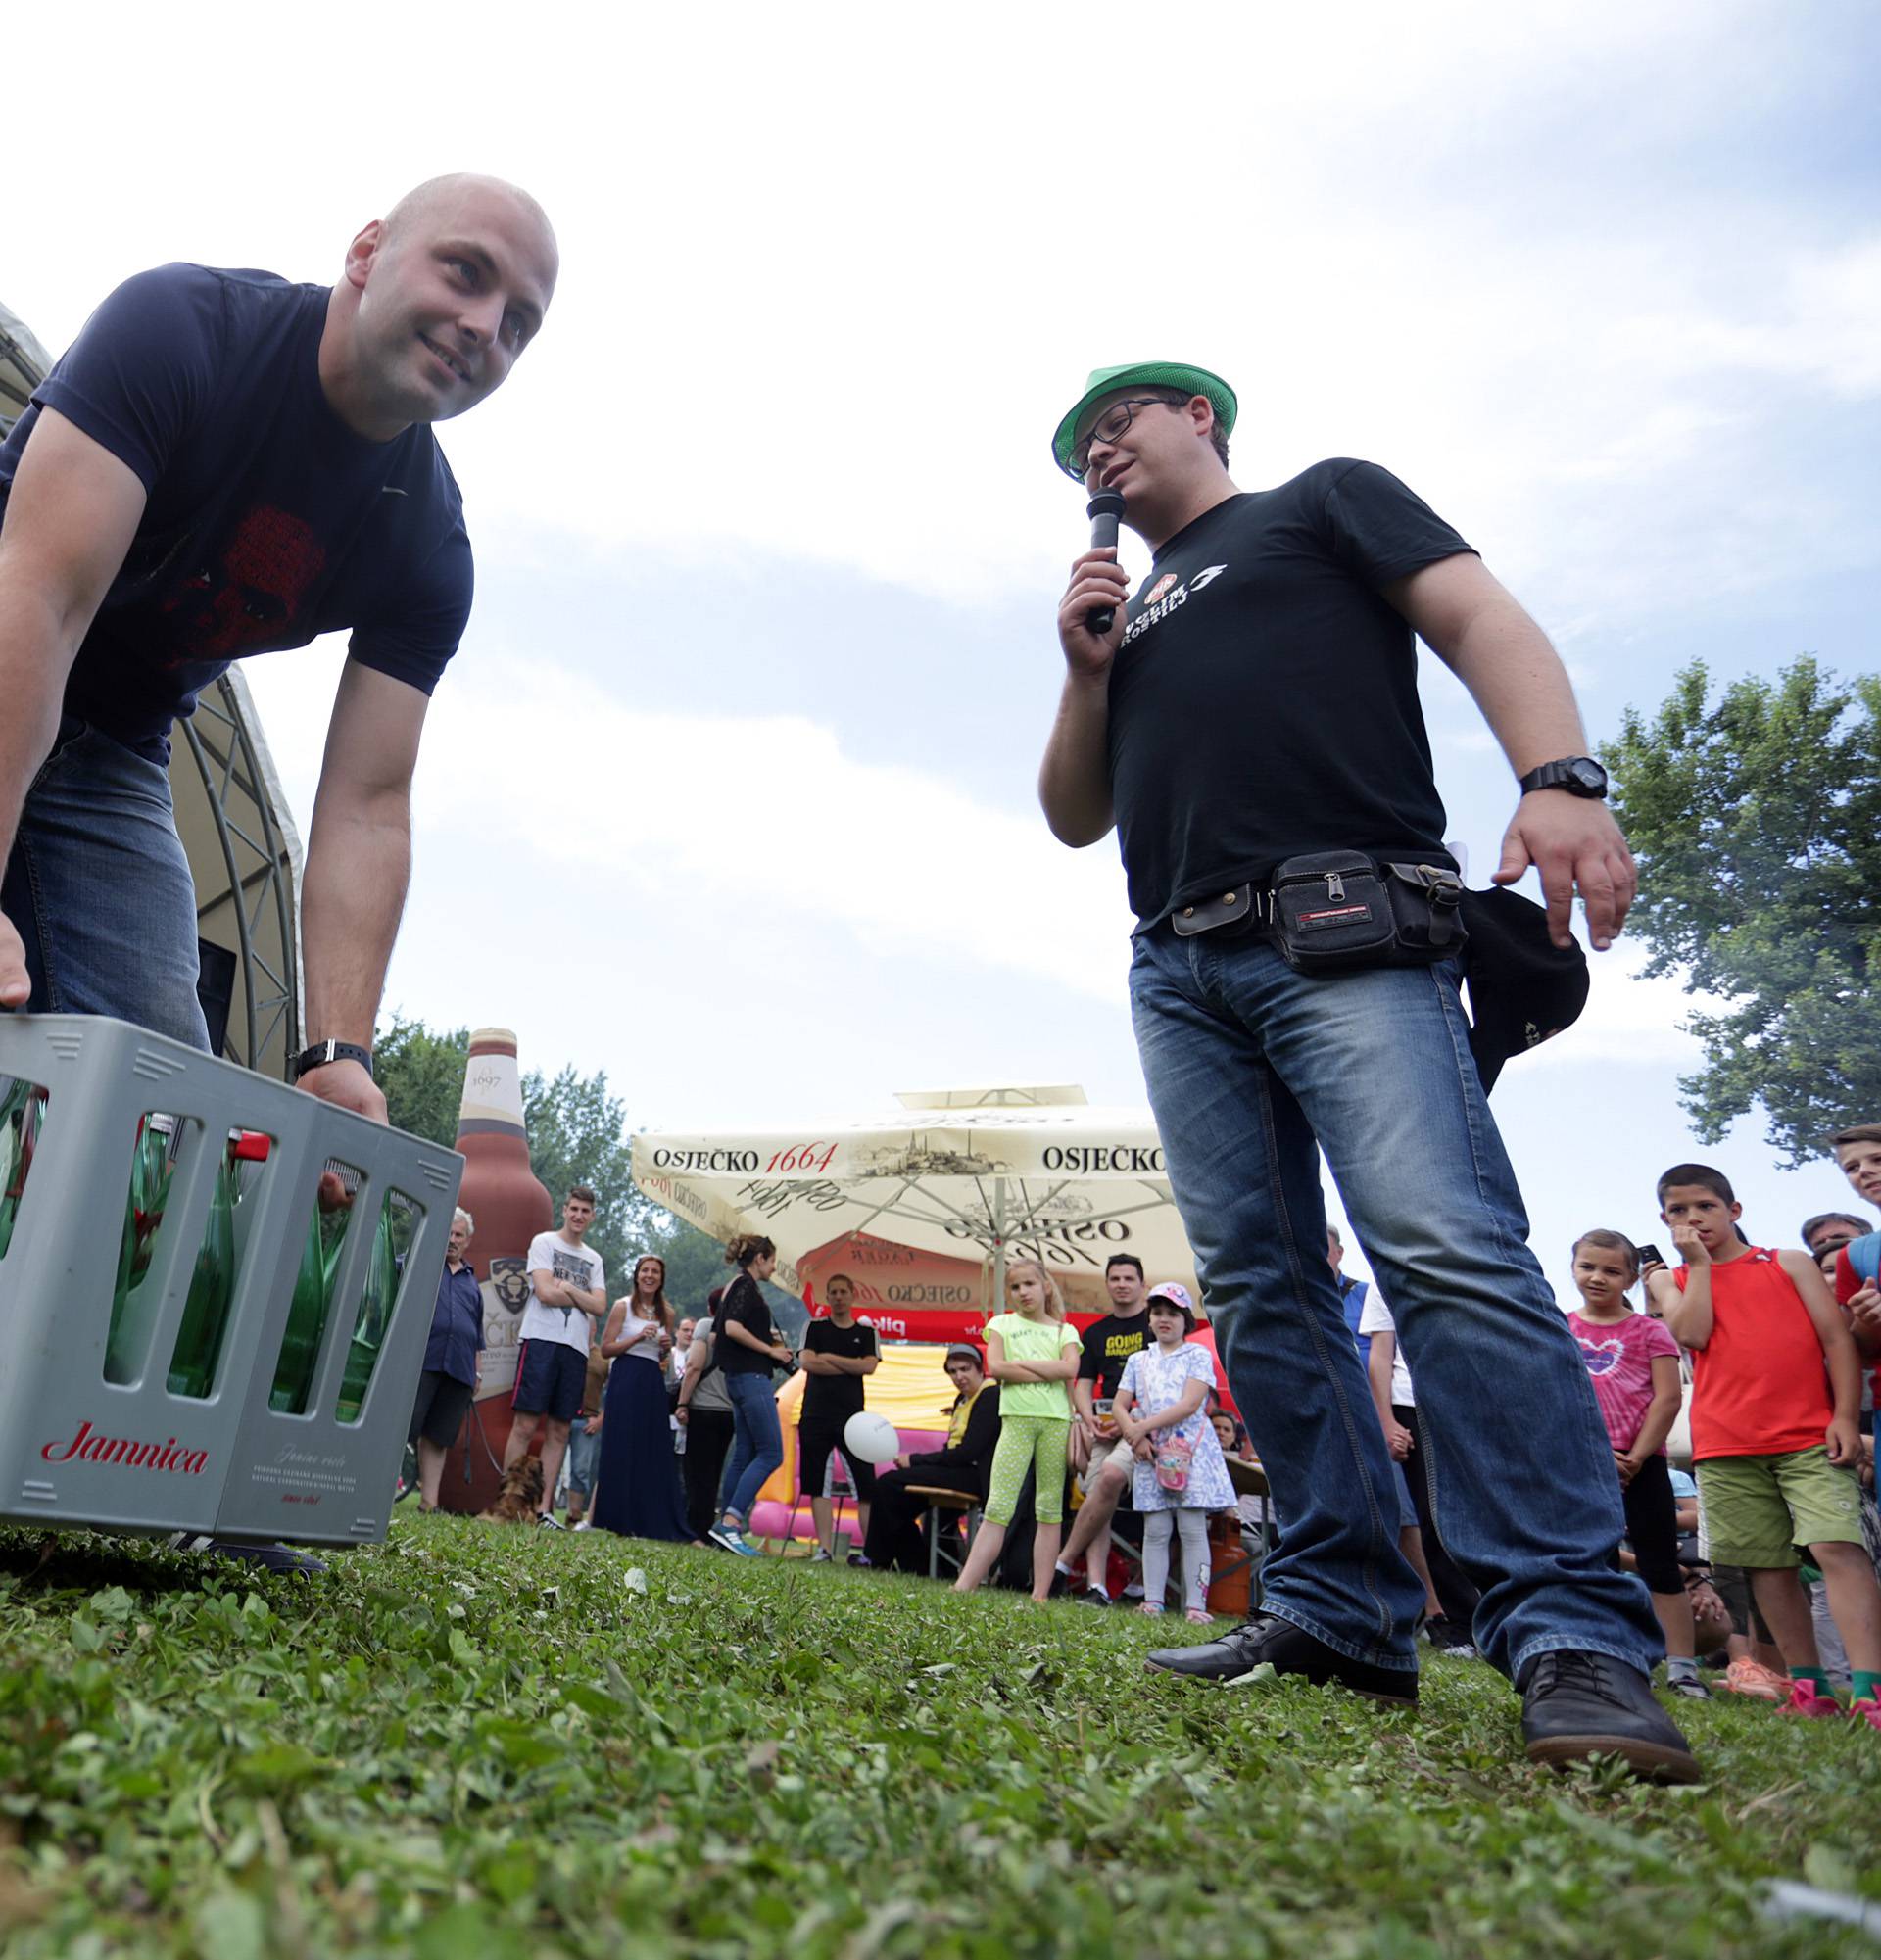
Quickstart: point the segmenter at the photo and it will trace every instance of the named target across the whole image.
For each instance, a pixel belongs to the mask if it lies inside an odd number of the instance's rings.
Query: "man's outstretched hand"
[[[1605,950],[1619,933],[1638,885],[1633,857],[1616,819],[1605,803],[1552,789],[1531,791],[1522,797],[1506,834],[1493,884],[1513,884],[1533,865],[1540,873],[1551,939],[1564,949],[1572,943],[1570,928],[1572,897],[1578,887],[1591,940],[1596,950]]]
[[[24,944],[17,930],[4,914],[0,912],[0,1010],[24,1009],[28,1003],[30,986],[26,969]]]
[[[381,1124],[388,1123],[387,1105],[384,1096],[366,1070],[357,1062],[340,1060],[310,1070],[300,1077],[297,1087],[338,1107],[352,1111]]]

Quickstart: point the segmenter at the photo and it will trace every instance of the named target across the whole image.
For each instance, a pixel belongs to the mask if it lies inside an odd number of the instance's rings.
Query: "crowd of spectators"
[[[748,1527],[757,1490],[784,1459],[774,1373],[802,1368],[798,1482],[809,1504],[818,1562],[843,1556],[830,1475],[842,1458],[856,1510],[851,1565],[927,1573],[935,1556],[924,1527],[931,1507],[961,1592],[994,1579],[1082,1603],[1210,1618],[1210,1517],[1233,1517],[1251,1552],[1285,1523],[1261,1490],[1255,1445],[1222,1388],[1182,1284],[1150,1285],[1140,1260],[1117,1254],[1104,1272],[1110,1312],[1079,1334],[1049,1270],[1029,1259],[1011,1265],[1006,1311],[944,1356],[954,1395],[945,1444],[877,1466],[846,1436],[882,1352],[845,1274],[826,1282],[827,1308],[795,1353],[777,1331],[761,1287],[777,1258],[771,1241],[749,1234],[728,1250],[737,1274],[696,1321],[675,1315],[656,1256],[639,1261],[627,1294],[607,1309],[599,1260],[582,1242],[594,1216],[592,1192],[570,1191],[560,1229],[530,1248],[531,1294],[509,1448],[511,1461],[542,1432],[548,1524],[565,1448],[568,1523],[760,1555]],[[1711,1166],[1684,1163],[1661,1177],[1656,1198],[1671,1254],[1597,1225],[1571,1248],[1576,1304],[1568,1315],[1608,1435],[1626,1531],[1616,1555],[1646,1585],[1664,1637],[1666,1689],[1700,1698],[1716,1687],[1817,1718],[1851,1711],[1881,1730],[1881,1521],[1875,1507],[1872,1410],[1881,1359],[1881,1235],[1861,1214],[1828,1211],[1805,1220],[1796,1252],[1754,1242],[1727,1177]],[[1467,1657],[1479,1586],[1444,1547],[1432,1452],[1389,1309],[1375,1284],[1346,1275],[1336,1229],[1326,1249],[1400,1486],[1399,1544],[1426,1589],[1425,1636],[1434,1649]],[[435,1506],[442,1457],[475,1388],[481,1334],[465,1256],[474,1220],[457,1217],[412,1422],[423,1509]],[[1881,1208],[1881,1125],[1859,1125],[1833,1138],[1836,1160],[1859,1198]]]

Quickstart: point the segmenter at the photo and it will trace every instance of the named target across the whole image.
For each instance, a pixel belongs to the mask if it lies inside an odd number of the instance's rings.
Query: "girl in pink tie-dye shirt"
[[[1639,1574],[1648,1587],[1666,1641],[1668,1686],[1680,1694],[1702,1699],[1708,1695],[1696,1669],[1693,1614],[1678,1561],[1675,1506],[1663,1445],[1680,1411],[1682,1396],[1677,1343],[1660,1320],[1633,1311],[1626,1292],[1639,1276],[1639,1255],[1632,1242],[1614,1230],[1598,1229],[1583,1234],[1572,1247],[1572,1274],[1582,1305],[1567,1316],[1580,1349],[1610,1437],[1622,1495],[1628,1540]]]

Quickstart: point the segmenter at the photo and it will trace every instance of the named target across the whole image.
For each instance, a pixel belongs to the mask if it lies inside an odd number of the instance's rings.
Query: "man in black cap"
[[[1472,693],[1521,784],[1495,883],[1539,868],[1553,941],[1566,949],[1576,885],[1596,948],[1621,930],[1635,877],[1561,662],[1541,631],[1450,526],[1380,467],[1328,459],[1273,491],[1239,493],[1226,466],[1236,398],[1219,375],[1176,362],[1098,370],[1055,433],[1054,460],[1091,493],[1117,492],[1154,562],[1134,597],[1112,549],[1080,557],[1057,616],[1067,680],[1040,772],[1040,798],[1054,835],[1079,847],[1118,831],[1134,914],[1132,1009],[1150,1097],[1225,1363],[1286,1523],[1258,1618],[1219,1641],[1152,1655],[1151,1666],[1215,1681],[1246,1680],[1263,1663],[1401,1703],[1416,1699],[1415,1627],[1424,1591],[1397,1547],[1398,1492],[1323,1247],[1322,1147],[1420,1381],[1443,1539],[1482,1590],[1475,1641],[1521,1690],[1528,1754],[1545,1763],[1616,1752],[1641,1775],[1691,1781],[1699,1768],[1649,1686],[1663,1645],[1645,1589],[1612,1562],[1623,1524],[1605,1429],[1572,1339],[1531,1252],[1519,1190],[1488,1111],[1459,996],[1460,891],[1417,693],[1415,637],[1424,638]]]

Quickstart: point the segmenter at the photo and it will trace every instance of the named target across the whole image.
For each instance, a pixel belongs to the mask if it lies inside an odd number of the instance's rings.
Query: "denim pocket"
[[[62,714],[60,725],[51,747],[33,779],[28,791],[29,795],[49,779],[73,748],[77,746],[91,732],[91,725],[75,715]]]

